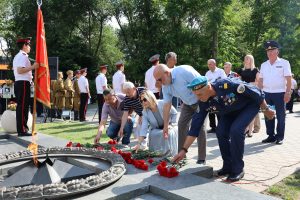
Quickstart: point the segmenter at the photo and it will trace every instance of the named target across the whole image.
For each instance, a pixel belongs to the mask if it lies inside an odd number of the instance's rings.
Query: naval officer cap
[[[151,63],[155,62],[159,60],[160,56],[159,54],[157,54],[153,55],[153,56],[149,58],[149,60]]]
[[[80,70],[80,72],[81,74],[86,73],[87,73],[87,68],[84,68]]]
[[[26,37],[28,38],[20,38],[17,40],[17,44],[22,43],[26,44],[30,44],[31,40],[31,37]]]
[[[117,67],[120,67],[124,65],[124,62],[123,61],[119,61],[115,63],[116,68]]]
[[[266,41],[264,44],[264,46],[265,50],[269,50],[276,49],[280,48],[280,46],[277,42],[273,40],[268,40],[270,41]]]
[[[80,70],[76,70],[74,73],[75,75],[80,74]]]
[[[101,65],[99,68],[101,69],[99,70],[106,69],[107,69],[108,65],[106,64],[105,65]]]
[[[194,78],[191,83],[187,85],[187,88],[193,90],[197,90],[202,88],[207,85],[208,81],[207,77],[203,76],[199,76],[195,78]]]

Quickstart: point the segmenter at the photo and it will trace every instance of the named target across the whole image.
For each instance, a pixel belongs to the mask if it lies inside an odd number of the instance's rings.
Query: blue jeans
[[[285,115],[286,117],[285,110],[284,93],[270,93],[264,92],[265,94],[265,99],[268,105],[274,105],[276,110],[277,125],[276,130],[277,134],[275,134],[275,118],[274,118],[271,120],[269,120],[265,119],[266,129],[268,136],[271,137],[282,140],[284,139],[285,125]]]
[[[128,145],[130,143],[130,139],[133,128],[133,124],[131,120],[130,122],[127,121],[124,127],[123,132],[124,135],[122,140],[122,144]],[[110,121],[109,128],[108,126],[106,133],[109,138],[114,139],[118,137],[118,134],[121,124],[118,124],[114,122]]]

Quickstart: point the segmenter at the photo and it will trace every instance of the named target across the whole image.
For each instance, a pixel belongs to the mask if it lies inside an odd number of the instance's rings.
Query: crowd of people
[[[259,110],[265,115],[266,130],[268,137],[261,142],[282,144],[284,139],[286,104],[289,111],[293,112],[291,96],[295,94],[296,87],[292,77],[291,68],[288,61],[279,57],[279,44],[275,41],[267,41],[264,45],[268,59],[266,62],[262,63],[260,69],[256,68],[253,56],[249,54],[245,56],[242,68],[236,72],[232,72],[232,66],[231,62],[225,62],[223,69],[218,67],[215,58],[207,61],[208,70],[204,77],[190,65],[177,65],[177,55],[173,52],[166,53],[165,64],[159,63],[160,55],[156,54],[148,60],[153,64],[145,74],[145,87],[138,87],[126,79],[124,72],[124,65],[122,61],[116,63],[116,71],[112,78],[112,88],[108,87],[106,75],[107,65],[99,66],[99,73],[95,80],[96,84],[98,105],[99,125],[94,142],[99,143],[109,118],[109,124],[106,130],[107,136],[127,146],[131,141],[132,132],[137,140],[136,151],[147,148],[151,150],[169,154],[173,156],[173,161],[177,162],[184,158],[189,148],[197,137],[198,147],[198,164],[206,164],[206,138],[207,132],[216,133],[223,161],[223,167],[217,171],[218,176],[228,175],[227,180],[232,182],[240,180],[244,175],[244,164],[243,160],[245,137],[252,137],[253,133],[259,132],[261,128]],[[51,81],[51,90],[53,91],[52,104],[61,113],[62,108],[73,109],[75,113],[75,119],[85,121],[88,102],[90,96],[89,83],[86,77],[87,69],[76,70],[74,79],[72,70],[67,72],[67,79],[63,82],[63,74],[59,72],[57,81]],[[30,85],[31,77],[31,71],[38,67],[37,63],[32,65],[26,59],[30,49],[30,41],[22,40],[17,42],[20,47],[20,53],[15,57],[13,65],[15,77],[15,87],[18,91],[17,96],[17,123],[19,136],[27,135],[26,118],[27,85]],[[207,131],[207,123],[209,119],[210,130]],[[178,107],[180,101],[180,115],[178,116]],[[277,121],[277,126],[275,130],[275,114]]]

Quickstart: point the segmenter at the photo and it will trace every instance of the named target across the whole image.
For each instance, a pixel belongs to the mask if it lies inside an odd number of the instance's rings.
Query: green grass
[[[279,197],[285,200],[300,200],[300,171],[297,172],[284,179],[280,182],[272,186],[268,189],[266,191],[268,194]]]
[[[92,124],[77,122],[70,121],[67,121],[63,122],[58,122],[46,123],[36,124],[36,128],[37,132],[41,132],[41,133],[68,140],[74,142],[78,142],[83,144],[88,143],[94,143],[94,138],[97,134],[98,124]],[[101,142],[105,142],[109,140],[104,130],[104,132],[100,141]]]

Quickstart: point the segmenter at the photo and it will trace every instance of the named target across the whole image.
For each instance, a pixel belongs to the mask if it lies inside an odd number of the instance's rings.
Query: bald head
[[[170,77],[171,73],[171,69],[167,67],[168,66],[164,64],[160,64],[156,66],[153,72],[153,75],[157,82],[158,81],[162,82],[163,85],[166,85],[171,83],[171,79]]]
[[[210,71],[214,72],[214,71],[216,68],[216,63],[215,59],[209,59],[207,62],[208,67]]]

